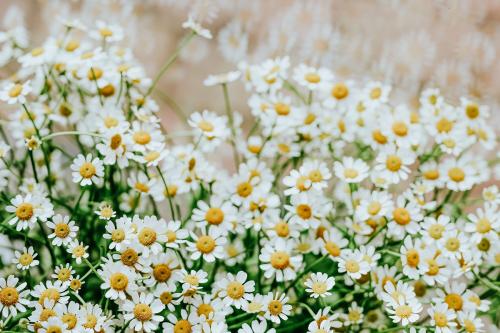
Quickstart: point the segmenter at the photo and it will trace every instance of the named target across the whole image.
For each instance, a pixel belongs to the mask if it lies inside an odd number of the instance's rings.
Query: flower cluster
[[[224,101],[224,112],[204,110],[190,114],[187,131],[166,133],[159,118],[160,108],[153,98],[158,80],[173,64],[183,47],[196,38],[210,39],[212,34],[191,17],[184,25],[187,35],[153,80],[148,78],[129,50],[118,45],[124,36],[121,27],[100,21],[88,28],[77,22],[65,22],[65,34],[51,39],[17,57],[20,67],[16,74],[1,84],[0,99],[11,107],[7,119],[1,122],[0,141],[1,230],[14,251],[3,253],[0,286],[1,328],[18,332],[63,333],[142,332],[204,333],[353,332],[485,332],[500,302],[499,268],[500,194],[496,185],[478,188],[490,179],[491,164],[479,153],[496,149],[496,135],[488,120],[490,109],[473,98],[464,97],[455,105],[433,88],[420,93],[418,105],[393,102],[390,85],[376,81],[344,81],[328,68],[317,68],[304,63],[292,66],[288,57],[269,59],[257,64],[240,63],[237,71],[208,77],[204,84]],[[248,92],[248,106],[254,120],[246,121],[232,109],[229,87],[241,80]]]

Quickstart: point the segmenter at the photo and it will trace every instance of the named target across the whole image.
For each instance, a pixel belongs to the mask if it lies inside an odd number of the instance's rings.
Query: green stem
[[[227,84],[223,82],[222,86],[224,98],[226,114],[228,118],[231,132],[231,140],[230,140],[233,150],[233,154],[235,165],[236,170],[238,170],[239,162],[239,158],[236,146],[236,133],[234,124],[234,120],[231,107],[228,91]]]

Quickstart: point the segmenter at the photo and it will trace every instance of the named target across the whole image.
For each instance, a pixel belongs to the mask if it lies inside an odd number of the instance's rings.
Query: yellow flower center
[[[75,314],[67,313],[61,317],[62,322],[67,325],[67,329],[71,330],[72,329],[76,326],[77,322],[77,318]]]
[[[439,312],[435,312],[434,315],[434,319],[437,327],[446,327],[448,326],[448,322],[446,314]]]
[[[456,167],[452,167],[448,172],[448,174],[449,178],[455,182],[460,182],[464,180],[465,179],[465,175],[464,171],[460,168]]]
[[[22,92],[23,88],[24,87],[20,84],[15,84],[9,91],[8,93],[9,97],[14,98],[18,97]]]
[[[277,251],[271,255],[270,262],[273,268],[282,270],[288,267],[289,267],[290,261],[290,257],[286,252],[282,251]]]
[[[168,280],[171,276],[172,273],[171,270],[167,264],[159,264],[153,267],[153,275],[156,281],[160,282],[164,282]]]
[[[246,198],[247,197],[252,193],[253,189],[252,185],[248,182],[243,182],[237,185],[237,192],[239,196]]]
[[[17,303],[19,299],[19,294],[16,288],[10,287],[6,287],[0,290],[0,303],[4,306],[11,306]]]
[[[339,246],[336,243],[329,241],[325,243],[325,248],[331,256],[336,257],[338,257],[339,256],[341,251]]]
[[[91,178],[92,177],[96,174],[96,169],[94,165],[90,162],[84,162],[81,166],[79,170],[80,175],[84,178],[87,179]]]
[[[333,97],[339,100],[346,98],[349,94],[349,91],[347,87],[344,83],[337,83],[332,89],[331,93],[332,97]]]
[[[88,80],[96,80],[101,78],[103,74],[103,72],[100,68],[94,67],[88,70],[87,76]]]
[[[66,44],[65,49],[68,52],[72,52],[77,49],[80,45],[80,43],[76,40],[71,40]]]
[[[177,322],[174,326],[174,328],[173,333],[191,333],[192,331],[192,327],[189,321],[184,319],[178,321]]]
[[[58,290],[54,288],[48,288],[42,292],[39,299],[39,303],[43,305],[44,301],[47,299],[52,300],[56,302],[59,300],[60,296],[60,294]]]
[[[413,289],[416,295],[416,296],[421,297],[425,295],[426,291],[426,285],[424,282],[420,281],[416,281],[414,285],[413,284]]]
[[[286,104],[277,102],[275,105],[275,111],[278,115],[283,116],[285,116],[289,114],[290,112],[290,106]]]
[[[490,241],[486,238],[482,238],[480,242],[478,243],[477,247],[480,251],[485,252],[486,252],[490,249],[491,245]]]
[[[104,124],[107,129],[112,128],[118,125],[119,122],[118,119],[115,118],[110,116],[108,116],[104,118]]]
[[[113,273],[110,277],[110,285],[113,289],[118,291],[122,291],[126,289],[128,285],[128,278],[125,274],[118,272],[117,273]]]
[[[144,227],[140,232],[138,236],[139,241],[142,245],[147,246],[149,246],[156,242],[157,236],[157,234],[154,229],[148,227]]]
[[[50,325],[52,326],[48,326],[46,330],[46,333],[61,333],[62,331],[61,327],[60,326]]]
[[[196,286],[199,284],[199,280],[197,276],[195,275],[187,275],[184,279],[185,282],[191,285]]]
[[[372,90],[370,93],[370,97],[375,100],[381,97],[382,93],[382,91],[380,87],[377,87],[373,89]]]
[[[222,223],[224,219],[224,213],[221,208],[214,207],[210,207],[207,211],[205,215],[206,222],[212,225],[218,225]]]
[[[138,254],[134,249],[130,248],[129,248],[123,252],[120,257],[121,260],[124,265],[128,266],[132,266],[136,264],[138,260]]]
[[[111,37],[113,34],[112,30],[108,29],[110,28],[104,27],[100,29],[99,28],[99,32],[101,36],[102,37],[104,38]]]
[[[377,143],[382,144],[386,144],[387,142],[387,137],[383,135],[381,131],[379,130],[374,130],[372,133],[372,137]]]
[[[140,304],[135,305],[134,310],[133,310],[135,318],[142,322],[148,321],[152,318],[153,314],[151,307],[149,305],[142,303],[138,303]]]
[[[410,223],[411,222],[411,218],[409,213],[407,209],[401,207],[397,207],[393,212],[393,217],[395,222],[400,225],[406,225]]]
[[[97,318],[96,316],[92,314],[88,314],[86,318],[86,321],[83,326],[86,328],[94,328],[96,326],[97,322]]]
[[[27,253],[23,253],[19,258],[19,263],[23,266],[29,266],[33,261],[33,256],[31,254]]]
[[[214,310],[213,307],[209,304],[205,304],[203,303],[199,305],[197,311],[198,316],[204,315],[207,319],[211,313],[215,311]]]
[[[56,237],[61,238],[65,238],[69,235],[70,231],[70,229],[68,225],[64,223],[59,223],[55,225],[54,234],[55,232]]]
[[[452,237],[452,238],[447,239],[445,245],[446,249],[453,252],[458,250],[460,246],[460,241],[456,238]]]
[[[453,122],[450,121],[446,118],[441,118],[436,124],[436,128],[438,132],[443,133],[447,133],[451,131],[453,127]]]
[[[307,219],[311,218],[312,214],[312,210],[310,206],[306,204],[301,204],[296,207],[296,212],[299,217],[303,219]]]
[[[409,249],[406,254],[407,262],[410,267],[417,267],[419,263],[419,255],[418,251],[414,249]]]
[[[144,157],[147,162],[151,162],[156,160],[156,159],[160,157],[160,152],[154,151],[152,151],[150,152],[144,156]]]
[[[430,276],[434,276],[438,274],[440,269],[440,268],[438,264],[435,260],[436,259],[428,259],[427,262],[428,266],[428,270],[426,274]]]
[[[215,240],[211,237],[207,235],[206,235],[199,237],[199,238],[196,243],[196,246],[199,251],[205,254],[210,253],[214,250],[216,245]]]
[[[367,208],[368,213],[373,216],[373,215],[377,215],[380,211],[382,206],[381,205],[379,202],[374,201],[369,204]]]
[[[386,165],[387,169],[393,172],[400,170],[402,163],[401,159],[398,156],[394,155],[388,155],[386,161]]]
[[[311,287],[311,288],[313,292],[319,295],[321,295],[327,292],[327,287],[326,283],[318,281],[315,281]]]
[[[396,134],[398,136],[406,136],[408,133],[408,128],[404,122],[394,122],[392,126],[392,129],[395,135]]]
[[[151,138],[150,134],[145,131],[138,131],[133,134],[133,138],[136,143],[140,145],[144,145],[148,144],[151,140]]]
[[[283,307],[282,303],[278,300],[271,300],[273,301],[269,302],[268,309],[271,315],[277,316],[278,315],[281,313]]]
[[[466,332],[469,333],[477,332],[476,326],[474,325],[473,321],[469,320],[470,319],[465,319],[463,323],[463,326]]]
[[[444,230],[444,226],[439,224],[435,224],[429,227],[429,235],[434,239],[440,239]]]
[[[118,149],[121,145],[122,141],[122,138],[120,134],[116,134],[112,136],[110,142],[110,147],[114,150]]]
[[[173,299],[173,295],[169,292],[163,292],[160,296],[159,298],[162,303],[162,304],[166,305],[170,303]]]
[[[16,209],[15,213],[18,218],[23,221],[28,220],[32,217],[34,212],[34,208],[32,204],[28,203],[21,203]]]
[[[424,172],[423,175],[425,179],[430,180],[435,180],[439,178],[439,171],[436,169],[432,170],[429,170]]]
[[[351,168],[347,168],[344,170],[344,174],[345,178],[349,179],[353,179],[357,177],[359,173],[358,172],[357,170]]]
[[[61,268],[57,276],[59,281],[68,281],[71,276],[71,270],[68,268]]]
[[[412,309],[410,306],[406,305],[399,305],[395,310],[396,317],[397,316],[401,318],[406,318],[410,317],[412,313]]]
[[[200,129],[204,132],[212,132],[214,130],[214,126],[209,122],[205,120],[201,120],[198,124],[199,129]]]
[[[38,48],[34,48],[31,52],[31,55],[35,57],[42,55],[44,53],[44,49],[41,47],[36,47]]]
[[[316,115],[312,113],[308,113],[304,120],[304,124],[307,125],[309,125],[313,123],[316,119]]]
[[[227,287],[227,294],[230,298],[235,299],[240,299],[244,294],[244,286],[240,283],[236,281],[232,281],[234,282],[230,282]]]
[[[75,279],[71,280],[70,284],[70,288],[75,291],[79,290],[81,288],[82,284],[82,282],[78,279]]]
[[[466,114],[468,118],[473,119],[477,118],[479,115],[479,106],[476,104],[470,104],[466,106]]]
[[[315,73],[309,73],[305,75],[305,80],[310,83],[319,83],[321,79],[319,75]]]
[[[283,221],[282,222],[278,222],[274,227],[274,229],[276,233],[279,237],[288,237],[289,235],[289,224]]]
[[[477,221],[476,228],[477,232],[482,233],[487,233],[492,230],[492,227],[490,222],[489,219],[485,218],[482,218]]]
[[[455,311],[459,311],[461,310],[463,305],[463,301],[460,295],[455,293],[451,293],[445,296],[445,303],[447,304],[449,308],[455,310]]]
[[[140,192],[145,193],[149,192],[149,186],[146,184],[139,182],[137,182],[134,186],[135,189]]]
[[[345,267],[347,271],[351,273],[355,273],[359,271],[360,270],[360,266],[358,262],[354,260],[347,260],[345,263]]]
[[[125,238],[125,233],[123,229],[115,229],[111,234],[111,238],[113,242],[118,243],[122,242]]]
[[[319,182],[323,180],[323,177],[320,171],[318,170],[313,170],[309,173],[308,177],[311,182]]]

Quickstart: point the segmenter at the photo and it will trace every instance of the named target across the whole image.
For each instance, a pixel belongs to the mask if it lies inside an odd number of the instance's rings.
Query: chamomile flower
[[[0,279],[0,312],[3,319],[7,319],[10,315],[15,317],[18,313],[23,313],[27,310],[26,308],[31,302],[26,298],[30,294],[30,290],[24,290],[28,284],[26,282],[18,284],[19,279],[12,275],[10,275],[6,278],[2,277]]]
[[[217,285],[220,290],[219,295],[223,302],[225,306],[233,306],[237,309],[240,309],[246,306],[251,298],[251,294],[254,290],[255,281],[247,281],[247,273],[240,271],[235,275],[228,273],[226,277],[220,280]]]
[[[191,252],[191,259],[196,260],[200,258],[208,262],[212,262],[218,259],[222,259],[224,256],[224,246],[227,241],[226,237],[222,235],[218,229],[211,228],[206,234],[197,235],[192,232],[191,236],[193,240],[192,242],[187,241],[188,247],[188,251]]]
[[[338,270],[340,274],[346,272],[351,278],[355,279],[359,279],[363,275],[370,271],[370,265],[365,261],[361,252],[354,252],[350,250],[347,250],[342,253],[338,260],[339,262],[339,266]]]
[[[16,230],[20,231],[33,228],[37,221],[45,221],[53,215],[53,206],[44,196],[33,194],[28,194],[25,196],[18,194],[10,201],[11,205],[9,205],[4,209],[8,212],[14,214],[8,223],[11,225],[16,225]]]
[[[428,313],[431,319],[430,324],[435,327],[436,333],[452,333],[457,325],[456,320],[456,315],[453,311],[449,309],[445,303],[439,303],[433,306],[428,309]]]
[[[271,242],[265,244],[259,256],[262,263],[260,267],[264,272],[264,276],[267,278],[271,278],[275,277],[277,282],[293,280],[296,276],[296,270],[302,265],[302,256],[293,254],[294,244],[294,240],[285,240],[279,237],[275,242],[271,243]]]
[[[159,314],[165,307],[159,299],[155,299],[152,294],[134,292],[131,296],[132,300],[125,300],[123,305],[124,315],[124,319],[129,322],[129,326],[134,328],[135,331],[139,331],[150,332],[156,330],[163,319]]]
[[[34,251],[33,247],[30,246],[29,248],[24,247],[22,251],[15,251],[14,253],[15,257],[12,261],[12,263],[14,263],[18,269],[23,270],[27,270],[31,268],[31,267],[35,267],[38,266],[39,262],[40,261],[35,258],[39,255]]]
[[[275,294],[271,292],[264,296],[265,312],[264,317],[274,323],[279,324],[283,320],[287,320],[289,315],[291,314],[292,306],[287,303],[289,299],[285,294],[279,294],[277,293]]]
[[[48,235],[49,239],[53,239],[52,244],[56,246],[67,245],[76,237],[79,227],[75,225],[75,221],[70,221],[70,217],[58,214],[52,217],[52,221],[47,222],[47,226],[54,232]]]
[[[104,282],[99,286],[106,291],[105,296],[112,300],[119,299],[124,300],[134,291],[138,288],[136,284],[137,278],[137,274],[129,268],[119,263],[111,261],[109,261],[101,265],[102,269],[98,271]]]
[[[82,186],[90,185],[94,184],[99,186],[103,182],[102,178],[104,175],[104,169],[102,161],[98,157],[92,158],[91,154],[86,155],[85,157],[80,153],[74,160],[70,167],[72,171],[73,169],[72,176],[73,182],[77,183]]]
[[[335,175],[340,179],[348,183],[358,183],[364,180],[368,175],[369,168],[367,164],[360,159],[354,159],[350,157],[343,157],[342,163],[338,162],[335,162],[334,167]]]
[[[9,104],[14,104],[18,103],[22,104],[26,103],[26,99],[27,95],[31,92],[32,88],[31,89],[30,80],[22,84],[20,83],[14,83],[12,82],[6,85],[0,92],[0,99],[5,102]]]
[[[310,293],[313,298],[323,297],[330,296],[332,292],[329,292],[335,284],[335,278],[331,277],[324,273],[312,273],[309,278],[305,281],[304,285],[307,287],[306,292]]]
[[[304,64],[300,64],[299,66],[295,68],[293,75],[293,79],[300,85],[305,87],[312,91],[319,89],[324,85],[330,82],[333,78],[333,74],[329,70],[325,68],[321,68],[317,69],[313,67],[308,66]]]
[[[375,172],[376,171],[380,172],[381,176],[387,179],[391,183],[396,184],[403,180],[407,179],[410,172],[409,166],[415,161],[415,154],[410,150],[403,148],[397,148],[393,145],[390,145],[383,148],[382,149],[376,158]]]

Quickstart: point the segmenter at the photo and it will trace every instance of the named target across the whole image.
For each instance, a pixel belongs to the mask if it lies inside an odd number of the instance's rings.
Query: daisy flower
[[[6,207],[5,210],[10,213],[14,213],[14,216],[7,222],[11,225],[16,225],[16,230],[19,231],[27,229],[32,229],[37,221],[45,221],[53,215],[53,206],[50,201],[40,195],[30,193],[25,196],[18,194],[11,200],[11,204]]]
[[[191,237],[193,238],[193,242],[187,242],[187,249],[191,254],[190,258],[197,261],[200,257],[204,260],[208,262],[213,262],[217,259],[221,259],[225,256],[224,250],[224,246],[227,241],[226,237],[222,235],[218,229],[210,228],[207,234],[197,235],[191,232]]]
[[[401,260],[403,267],[403,273],[410,278],[415,280],[419,278],[420,274],[419,266],[420,262],[421,252],[423,249],[423,247],[420,239],[412,240],[411,236],[406,236],[400,250],[401,256]]]
[[[70,217],[58,214],[53,216],[52,221],[48,221],[47,224],[48,227],[54,231],[48,235],[49,239],[53,238],[52,243],[53,245],[58,246],[64,245],[65,246],[72,242],[76,236],[79,229],[79,227],[75,225],[75,221],[70,221]]]
[[[469,190],[475,182],[474,170],[464,157],[458,160],[452,159],[448,159],[444,161],[441,165],[440,171],[443,175],[445,182],[447,188],[453,191],[462,191]]]
[[[349,241],[341,236],[342,235],[333,228],[323,233],[323,237],[321,239],[321,251],[323,255],[328,254],[331,259],[338,259],[342,255],[343,251],[348,245]]]
[[[206,86],[213,86],[221,84],[226,84],[235,81],[239,79],[241,75],[241,71],[231,71],[226,73],[217,75],[209,75],[202,83]]]
[[[335,284],[335,278],[331,277],[324,273],[319,272],[317,273],[312,273],[309,278],[305,281],[304,285],[307,287],[306,292],[310,293],[313,298],[323,297],[330,296],[332,292],[329,292]]]
[[[479,208],[476,210],[476,214],[469,214],[467,219],[471,222],[466,224],[465,229],[466,232],[472,233],[471,241],[475,243],[479,243],[485,237],[489,239],[494,242],[498,240],[498,233],[500,230],[500,214],[497,207],[491,204],[486,203],[483,209]]]
[[[197,323],[196,313],[192,312],[188,313],[185,309],[181,309],[180,318],[175,315],[171,313],[166,316],[167,321],[163,323],[162,327],[165,332],[192,332],[194,327]]]
[[[218,295],[222,300],[225,306],[233,306],[237,309],[240,309],[248,304],[248,300],[251,299],[251,293],[256,289],[254,288],[255,282],[253,281],[247,281],[247,273],[240,271],[235,275],[228,273],[226,277],[221,280],[217,283],[217,287],[221,289]]]
[[[417,321],[420,317],[419,314],[423,308],[416,298],[413,298],[405,301],[401,297],[399,300],[389,304],[390,305],[386,309],[394,323],[401,323],[402,326],[406,326]]]
[[[128,267],[116,262],[110,261],[101,264],[101,270],[98,271],[104,282],[100,285],[101,289],[106,290],[105,297],[113,300],[118,299],[125,300],[127,296],[137,289],[136,281],[137,279],[137,274]]]
[[[129,322],[129,326],[133,328],[136,331],[150,332],[158,329],[159,323],[163,321],[163,317],[158,314],[165,308],[162,302],[151,294],[133,292],[131,296],[131,300],[126,299],[123,305],[124,315],[124,319]]]
[[[364,317],[363,308],[358,306],[356,302],[353,302],[348,309],[347,313],[345,316],[345,321],[344,323],[346,326],[359,324],[363,322]]]
[[[373,220],[377,220],[384,216],[388,217],[394,206],[391,195],[384,191],[375,191],[367,193],[365,197],[364,195],[361,199],[358,206],[356,208],[355,215],[357,219],[364,221],[371,219]]]
[[[436,333],[450,333],[454,332],[457,325],[456,320],[456,314],[452,310],[448,309],[447,304],[443,303],[439,303],[432,306],[428,309],[428,313],[431,319],[430,324],[435,327]]]
[[[39,260],[34,259],[39,255],[34,251],[33,247],[30,246],[29,248],[24,247],[22,251],[22,252],[16,250],[14,253],[15,257],[11,262],[15,264],[17,268],[17,269],[24,270],[28,270],[29,268],[38,266],[39,262]]]
[[[116,217],[116,213],[113,209],[111,205],[106,203],[101,203],[99,206],[99,208],[96,212],[95,210],[96,215],[98,215],[101,220],[105,220],[108,221],[112,218]]]
[[[415,154],[410,150],[403,148],[398,148],[394,145],[388,145],[390,146],[383,147],[378,155],[377,154],[376,161],[375,170],[381,173],[381,176],[387,179],[390,183],[397,184],[402,180],[406,180],[410,172],[409,166],[415,161]]]
[[[136,230],[137,244],[138,245],[137,250],[139,250],[145,258],[160,253],[163,249],[162,243],[167,242],[167,231],[166,222],[162,219],[158,220],[156,216],[146,216],[141,220],[136,214],[133,218],[132,222]]]
[[[24,290],[28,284],[25,282],[18,285],[19,279],[12,275],[10,275],[6,278],[0,276],[0,312],[3,319],[7,319],[10,315],[14,317],[19,313],[25,313],[27,310],[26,306],[30,305],[30,301],[26,298],[30,294],[30,290]]]
[[[151,286],[158,283],[161,284],[163,283],[169,285],[172,289],[180,277],[179,262],[176,256],[172,251],[169,251],[165,253],[160,253],[154,256],[147,257],[147,263],[148,269],[146,272],[150,274],[144,281],[145,286]]]
[[[292,306],[287,303],[289,299],[285,294],[281,294],[270,292],[264,297],[264,302],[266,311],[264,315],[265,318],[278,325],[282,320],[287,320],[289,315],[291,314]]]
[[[404,235],[407,233],[412,234],[416,234],[420,229],[419,223],[423,218],[420,208],[412,201],[408,201],[402,196],[398,196],[395,206],[392,212],[392,218],[388,225],[388,230],[389,234],[395,236],[399,239],[403,239]]]
[[[67,251],[70,253],[77,264],[81,264],[83,260],[88,258],[89,257],[89,253],[87,251],[89,246],[84,244],[83,242],[79,242],[75,240],[75,241],[70,242],[67,247]]]
[[[104,233],[103,238],[111,240],[111,243],[109,245],[109,249],[115,249],[119,251],[124,247],[129,245],[132,238],[133,238],[134,234],[132,231],[132,221],[129,217],[123,216],[125,217],[121,217],[114,222],[108,221],[105,227],[106,233]]]
[[[73,171],[72,174],[73,182],[77,183],[83,186],[94,184],[100,186],[103,180],[102,178],[104,175],[104,167],[102,161],[97,157],[92,159],[92,154],[88,154],[85,158],[82,154],[79,154],[73,161],[70,167]]]
[[[207,225],[210,230],[215,229],[222,234],[227,234],[232,228],[232,222],[234,219],[237,211],[230,201],[226,201],[221,196],[215,196],[211,196],[209,204],[200,200],[197,204],[198,208],[194,208],[191,219],[196,222],[196,226],[201,229],[204,229]]]
[[[97,40],[103,40],[107,42],[116,42],[122,40],[124,36],[123,30],[120,26],[112,24],[107,23],[103,21],[96,21],[96,29],[91,31],[89,34],[89,36]]]
[[[168,221],[166,227],[166,237],[167,235],[166,247],[174,249],[179,249],[180,245],[186,242],[186,237],[187,239],[190,233],[186,230],[181,228],[181,221]]]
[[[65,304],[69,301],[68,290],[68,283],[58,280],[53,281],[47,280],[49,281],[41,282],[35,286],[31,292],[31,296],[35,298],[39,304],[44,305],[46,301],[52,301],[56,303]]]
[[[275,277],[278,282],[294,280],[297,274],[296,272],[300,267],[302,263],[302,255],[292,255],[292,252],[295,246],[294,240],[286,240],[279,238],[273,242],[269,242],[265,244],[259,256],[262,263],[260,267],[264,272],[264,276],[267,278]]]
[[[340,179],[348,183],[359,183],[365,179],[368,175],[369,167],[365,162],[360,159],[356,159],[356,160],[351,157],[344,157],[342,162],[335,162],[334,167],[335,175]]]
[[[305,229],[318,227],[322,220],[331,209],[332,205],[321,193],[300,193],[291,197],[291,205],[286,205],[285,208],[288,212],[286,216],[290,223],[299,225]]]
[[[0,92],[0,99],[8,104],[14,104],[18,103],[22,104],[26,103],[26,99],[27,95],[31,92],[32,88],[31,89],[30,81],[27,81],[23,84],[10,82]]]
[[[196,112],[191,115],[187,123],[196,130],[195,131],[200,138],[204,138],[200,144],[204,151],[211,151],[223,141],[229,137],[230,133],[229,129],[227,126],[227,116],[219,116],[216,114],[205,109],[202,113]]]
[[[307,88],[312,91],[319,89],[324,85],[332,81],[333,75],[328,69],[324,68],[317,69],[313,67],[308,66],[304,64],[301,64],[294,69],[293,78],[298,84]]]
[[[350,250],[345,250],[338,259],[339,263],[338,270],[340,274],[346,272],[350,277],[354,279],[359,279],[363,275],[370,271],[370,265],[365,261],[362,253],[358,251],[359,252],[353,252]]]
[[[444,233],[452,230],[453,228],[450,217],[442,213],[437,219],[431,216],[426,216],[421,224],[422,229],[420,230],[420,234],[429,241],[437,241],[442,238]]]

